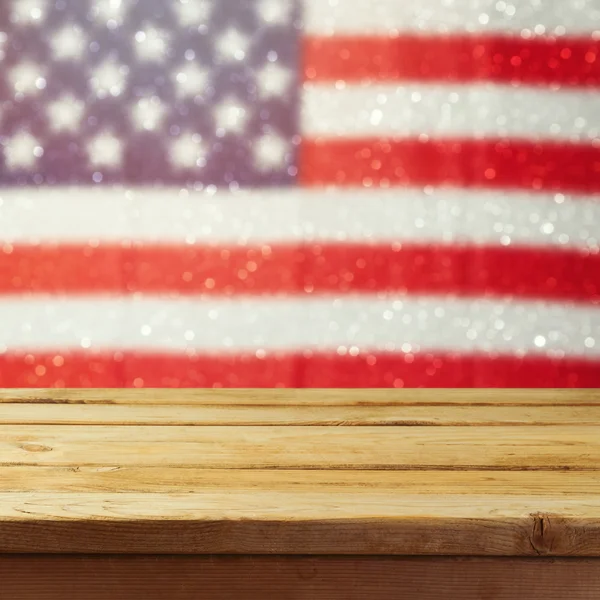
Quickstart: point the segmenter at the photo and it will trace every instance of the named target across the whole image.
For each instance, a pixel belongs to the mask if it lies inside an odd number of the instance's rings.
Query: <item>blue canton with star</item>
[[[295,181],[298,134],[300,15],[297,0],[2,0],[0,7],[0,185],[57,184],[185,185],[200,188],[210,185],[235,187],[290,184]]]

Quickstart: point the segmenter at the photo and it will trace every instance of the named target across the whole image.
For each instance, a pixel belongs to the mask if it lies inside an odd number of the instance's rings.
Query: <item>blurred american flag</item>
[[[457,387],[600,386],[600,93],[600,0],[184,0],[1,0],[0,15],[0,386],[134,386]]]

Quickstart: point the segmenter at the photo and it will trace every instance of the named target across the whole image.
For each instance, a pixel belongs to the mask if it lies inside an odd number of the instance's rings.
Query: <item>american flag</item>
[[[0,0],[0,386],[139,387],[279,386],[310,387],[457,387],[600,386],[600,0]]]

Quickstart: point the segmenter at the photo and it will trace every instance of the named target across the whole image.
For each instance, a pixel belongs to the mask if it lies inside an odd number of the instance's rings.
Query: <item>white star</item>
[[[90,162],[93,167],[117,167],[122,162],[123,144],[121,140],[109,132],[103,132],[91,140],[87,147]]]
[[[158,96],[151,96],[153,97],[140,99],[134,106],[132,110],[132,117],[135,125],[138,130],[146,130],[150,131],[154,130],[160,126],[165,115],[166,109]]]
[[[53,131],[58,132],[67,131],[76,132],[79,127],[84,111],[85,106],[83,102],[71,95],[67,96],[63,96],[49,104],[47,108],[49,126]]]
[[[103,98],[110,94],[113,96],[117,96],[121,94],[125,87],[129,70],[127,66],[118,64],[113,60],[106,60],[94,68],[90,83],[94,91],[99,98]]]
[[[40,145],[38,140],[29,133],[22,131],[7,140],[5,153],[6,159],[6,166],[11,170],[32,168],[34,166],[38,158],[43,155],[43,149]]]
[[[260,169],[264,171],[274,170],[283,166],[286,162],[286,157],[289,147],[285,140],[280,136],[276,134],[266,134],[257,140],[253,147],[254,151],[255,164]]]
[[[180,135],[172,142],[170,152],[170,158],[174,167],[182,169],[192,169],[205,166],[207,150],[200,135],[187,132]]]
[[[112,29],[122,24],[124,19],[126,10],[129,8],[130,0],[96,0],[91,11],[91,16],[95,21],[107,26]]]
[[[242,133],[249,117],[248,112],[243,104],[237,101],[234,97],[229,97],[214,107],[214,116],[217,127],[217,134],[221,137],[228,133],[232,132],[236,134]]]
[[[26,61],[17,65],[10,71],[9,78],[14,88],[17,93],[32,94],[36,94],[46,87],[46,80],[42,69],[39,64],[31,61]]]
[[[52,48],[55,59],[60,60],[82,59],[86,43],[86,37],[82,29],[76,25],[66,25],[52,36],[50,44]]]
[[[291,15],[292,3],[288,0],[260,0],[257,9],[259,15],[262,20],[269,25],[287,23]]]
[[[216,41],[216,49],[220,58],[224,61],[240,61],[244,60],[250,42],[250,38],[239,31],[238,29],[230,28],[221,35]]]
[[[196,96],[200,94],[204,91],[210,73],[205,69],[200,68],[195,62],[190,62],[179,68],[173,75],[177,89],[178,96],[183,98]]]
[[[261,70],[256,73],[256,81],[260,97],[264,99],[272,97],[280,97],[286,93],[291,82],[292,76],[291,71],[278,65],[277,63],[267,63]]]
[[[180,24],[185,27],[204,25],[208,20],[212,11],[212,3],[208,0],[176,0],[175,7]]]
[[[152,61],[157,62],[164,61],[169,48],[169,35],[167,31],[153,28],[149,28],[137,32],[135,35],[136,46],[135,47],[138,58],[145,61]]]
[[[45,17],[47,12],[48,0],[14,0],[11,18],[12,22],[27,24],[40,24]]]

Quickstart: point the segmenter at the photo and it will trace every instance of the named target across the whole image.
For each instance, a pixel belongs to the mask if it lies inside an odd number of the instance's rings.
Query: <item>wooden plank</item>
[[[559,498],[573,496],[600,495],[600,471],[417,471],[312,470],[206,469],[190,467],[86,467],[0,466],[0,491],[42,492],[95,492],[182,493],[214,490],[279,491],[291,493],[305,492],[367,494],[377,491],[390,493],[423,494],[444,496],[465,494],[480,495],[523,495]]]
[[[0,492],[0,553],[74,553],[287,554],[444,555],[533,556],[600,556],[600,497],[588,495],[557,499],[537,496],[467,495],[438,497],[373,491],[370,495],[320,493],[254,492],[229,490],[184,494],[80,493]]]
[[[62,600],[69,598],[92,600],[130,600],[137,597],[146,600],[262,600],[269,598],[280,600],[393,600],[404,598],[412,600],[565,600],[596,600],[600,595],[600,559],[526,559],[379,557],[201,556],[5,556],[0,556],[0,599],[5,600]]]
[[[363,554],[463,554],[501,556],[600,556],[600,425],[598,395],[568,391],[480,390],[412,390],[405,393],[380,390],[237,391],[178,390],[130,391],[113,390],[28,392],[4,392],[0,406],[0,552],[168,553]]]
[[[309,426],[338,425],[353,426],[376,425],[421,426],[456,426],[483,425],[488,426],[513,425],[596,425],[600,423],[600,406],[556,406],[549,410],[547,406],[493,406],[443,405],[434,407],[425,405],[339,406],[311,406],[299,405],[281,406],[197,405],[94,405],[72,404],[3,404],[0,411],[0,425],[112,425],[116,426],[139,425],[243,425],[247,426],[270,425],[290,425]]]
[[[597,469],[600,464],[600,424],[596,426],[532,427],[443,427],[319,427],[275,426],[237,427],[219,426],[203,427],[133,426],[124,428],[107,426],[85,427],[32,425],[0,425],[0,465],[132,466],[198,466],[210,468],[393,469]]]
[[[590,389],[410,389],[403,390],[377,389],[329,389],[325,390],[311,389],[300,390],[288,389],[253,389],[213,390],[189,389],[146,389],[142,390],[126,389],[46,389],[42,390],[22,389],[13,389],[0,392],[0,403],[25,403],[110,404],[207,405],[269,406],[276,405],[335,406],[344,405],[348,406],[415,405],[475,404],[496,406],[500,404],[525,406],[546,405],[600,405],[600,390]]]

